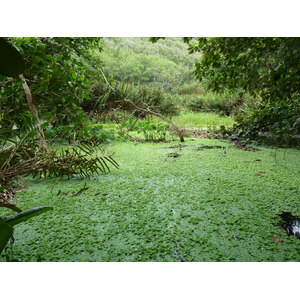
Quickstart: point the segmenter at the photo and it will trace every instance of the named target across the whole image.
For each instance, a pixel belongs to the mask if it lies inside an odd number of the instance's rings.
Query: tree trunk
[[[39,142],[41,149],[42,149],[47,152],[48,150],[47,144],[45,138],[44,133],[39,121],[38,112],[33,102],[33,100],[31,92],[29,87],[23,74],[22,74],[18,76],[22,81],[22,85],[25,92],[26,97],[30,112],[32,113],[36,121],[37,129],[37,138]]]

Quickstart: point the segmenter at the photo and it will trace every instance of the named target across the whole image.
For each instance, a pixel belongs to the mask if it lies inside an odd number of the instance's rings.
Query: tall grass
[[[200,113],[188,111],[182,111],[179,115],[175,116],[171,119],[175,124],[181,128],[190,129],[197,129],[202,130],[220,128],[221,125],[228,127],[232,126],[234,122],[233,118],[229,116],[221,116],[215,113]],[[146,116],[146,120],[154,122],[155,124],[160,123],[165,123],[160,118],[151,116]]]
[[[193,129],[203,129],[201,130],[209,129],[218,128],[222,125],[226,126],[224,127],[232,126],[234,122],[233,118],[232,118],[228,116],[221,116],[217,114],[213,113],[199,113],[187,111],[186,111],[184,112],[183,112],[179,115],[172,118],[172,121],[177,125],[182,128]]]

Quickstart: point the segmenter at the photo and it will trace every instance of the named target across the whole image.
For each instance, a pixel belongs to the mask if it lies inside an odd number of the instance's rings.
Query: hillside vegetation
[[[187,45],[184,44],[181,38],[170,38],[165,40],[161,40],[154,44],[150,43],[148,38],[103,38],[104,50],[100,53],[100,57],[104,63],[104,68],[107,74],[117,80],[125,83],[138,84],[146,84],[163,88],[167,92],[177,92],[183,85],[192,84],[196,84],[197,82],[193,74],[194,66],[199,58],[200,54],[188,55]]]

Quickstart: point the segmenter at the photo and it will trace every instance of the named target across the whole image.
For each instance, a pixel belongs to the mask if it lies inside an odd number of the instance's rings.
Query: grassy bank
[[[247,152],[236,148],[224,141],[196,139],[187,141],[188,147],[179,149],[166,148],[179,143],[156,144],[127,142],[114,144],[111,149],[116,152],[116,159],[120,164],[120,170],[115,169],[109,174],[83,180],[76,179],[66,180],[35,180],[28,178],[26,182],[28,188],[19,193],[16,202],[23,209],[35,206],[48,204],[54,206],[54,211],[38,217],[16,227],[14,250],[14,258],[23,261],[111,261],[298,261],[300,257],[300,240],[286,234],[281,228],[275,225],[279,222],[278,214],[284,211],[289,211],[296,215],[300,215],[299,200],[299,182],[300,152],[296,150],[280,150],[263,148],[256,152]],[[205,149],[201,144],[225,147],[221,148]],[[76,196],[76,192],[82,189],[85,184],[88,189]],[[171,157],[169,153],[177,153],[179,157]]]
[[[183,111],[177,116],[173,116],[172,120],[175,124],[182,128],[191,129],[198,129],[202,130],[218,128],[222,125],[227,126],[225,127],[232,126],[234,122],[234,121],[232,117],[226,116],[221,116],[217,114],[213,113],[197,113],[189,111]]]

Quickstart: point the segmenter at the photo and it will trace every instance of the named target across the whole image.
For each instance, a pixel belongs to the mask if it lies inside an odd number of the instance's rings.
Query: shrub
[[[122,100],[129,99],[138,106],[144,106],[144,104],[148,105],[152,110],[169,115],[175,115],[178,111],[178,107],[172,102],[171,98],[167,96],[161,88],[152,86],[140,85],[136,86],[131,84],[126,84],[118,82],[111,83],[111,88],[102,83],[98,83],[93,89],[93,102],[83,102],[86,111],[98,114],[110,112],[115,109],[126,111],[134,112],[133,107],[129,104]],[[145,116],[137,112],[135,115]]]
[[[193,82],[195,83],[188,84],[184,84],[180,86],[176,89],[177,94],[182,95],[201,95],[205,94],[205,91],[202,84],[198,82]]]
[[[169,95],[170,96],[166,96],[165,98],[159,106],[159,108],[157,111],[164,115],[171,117],[174,116],[179,115],[179,105],[174,102],[173,100],[173,96]]]
[[[155,123],[150,120],[140,120],[128,119],[126,120],[120,124],[121,129],[125,129],[124,128],[128,131],[135,131],[139,134],[143,134],[145,141],[161,141],[166,139],[167,131],[169,129],[169,125],[167,124],[163,124],[159,122]]]
[[[294,96],[288,100],[272,102],[268,101],[260,102],[245,114],[239,114],[236,118],[237,123],[233,129],[232,134],[251,140],[256,140],[268,144],[276,144],[284,146],[300,146],[300,97],[299,94]]]
[[[91,99],[91,93],[90,89],[94,80],[102,80],[98,70],[94,67],[96,62],[101,65],[99,59],[95,58],[90,50],[95,47],[100,47],[100,42],[99,38],[77,38],[45,37],[41,38],[31,37],[10,38],[10,41],[20,52],[25,62],[25,71],[24,75],[30,88],[33,98],[35,104],[40,113],[40,118],[55,122],[58,125],[81,123],[85,116],[80,106],[82,99]],[[11,123],[17,118],[19,114],[28,110],[21,79],[17,78],[6,78],[0,75],[0,85],[1,97],[0,108],[2,116],[2,127],[10,128]]]
[[[226,93],[220,94],[213,93],[209,93],[201,96],[195,95],[190,95],[186,96],[186,104],[187,108],[195,112],[214,112],[219,113],[222,115],[229,115],[235,112],[241,107],[244,101],[239,95]]]
[[[82,127],[74,125],[70,125],[60,126],[54,127],[50,125],[45,131],[45,136],[47,139],[51,139],[55,141],[68,141],[69,143],[78,141],[88,143],[109,143],[115,139],[115,133],[111,131],[104,130],[102,125],[99,124],[92,126],[87,125]]]
[[[194,112],[202,112],[207,110],[206,107],[206,102],[204,98],[200,96],[194,95],[189,95],[189,97],[185,97],[185,101],[188,109]]]
[[[125,111],[122,111],[114,109],[97,115],[96,113],[93,117],[93,121],[100,123],[116,123],[118,124],[126,120],[131,117],[131,114]]]

